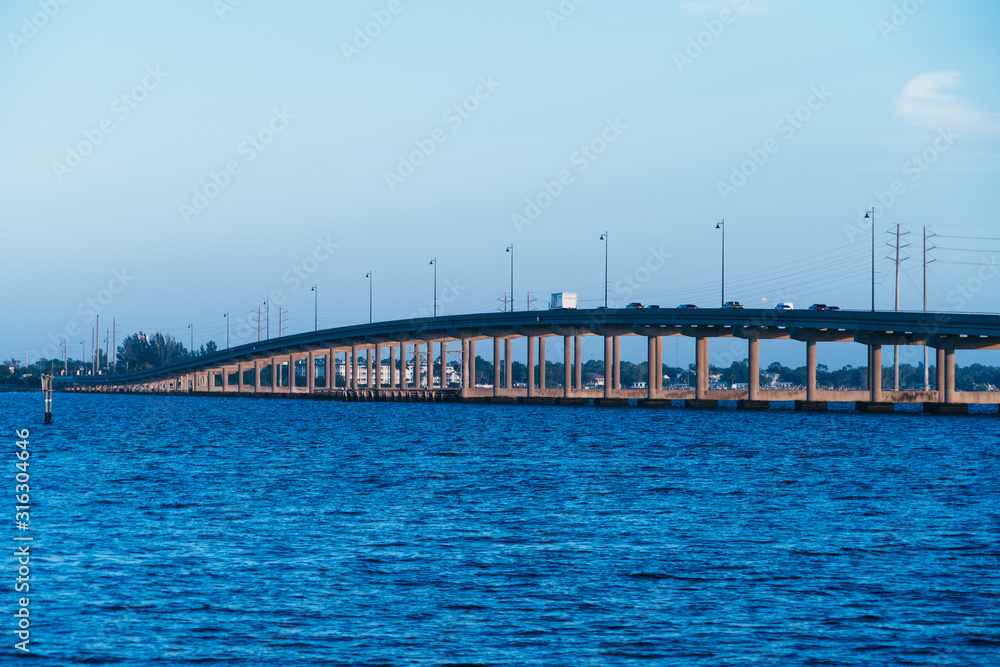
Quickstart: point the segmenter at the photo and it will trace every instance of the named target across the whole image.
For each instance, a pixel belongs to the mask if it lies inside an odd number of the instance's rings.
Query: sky
[[[495,312],[510,289],[513,244],[513,308],[545,309],[551,292],[577,291],[582,308],[604,304],[606,250],[608,305],[694,303],[707,308],[721,303],[722,229],[725,220],[725,298],[753,307],[821,302],[864,311],[871,307],[872,231],[864,211],[875,209],[876,306],[895,308],[895,231],[901,225],[900,309],[923,309],[923,232],[930,233],[927,300],[930,310],[993,312],[1000,310],[1000,224],[996,219],[1000,146],[1000,4],[987,0],[723,0],[610,3],[590,0],[504,2],[181,0],[172,3],[9,1],[0,4],[0,75],[5,95],[0,126],[0,250],[3,285],[0,358],[61,358],[64,339],[73,358],[89,357],[96,315],[102,342],[114,319],[118,340],[129,333],[163,331],[196,348],[210,340],[231,345],[257,340],[258,307],[270,314],[270,335],[367,322],[430,314],[436,296],[439,314]],[[820,364],[865,363],[862,345],[821,345]],[[804,345],[768,341],[761,360],[803,365]],[[693,359],[692,340],[670,344],[682,364]],[[624,344],[625,359],[644,359],[645,345],[637,339]],[[993,352],[958,359],[998,363]],[[733,345],[713,342],[716,358]]]

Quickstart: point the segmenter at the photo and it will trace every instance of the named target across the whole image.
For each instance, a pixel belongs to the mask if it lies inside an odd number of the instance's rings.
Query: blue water
[[[280,400],[56,395],[54,426],[41,426],[41,395],[0,395],[0,422],[8,436],[5,486],[13,485],[13,427],[31,427],[33,664],[190,665],[1000,665],[999,420],[995,417],[772,413],[430,404],[358,404]],[[1,569],[3,662],[12,663],[15,564],[7,556]]]

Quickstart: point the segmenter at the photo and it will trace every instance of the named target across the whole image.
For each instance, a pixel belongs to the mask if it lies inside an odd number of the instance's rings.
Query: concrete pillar
[[[569,336],[563,336],[564,358],[564,397],[571,397],[572,380],[571,369],[571,347],[573,338]]]
[[[395,347],[393,346],[389,346],[389,353],[388,357],[389,369],[389,390],[394,389],[396,384]]]
[[[349,371],[350,381],[347,386],[348,386],[353,390],[358,390],[358,372],[359,368],[358,359],[358,350],[357,346],[352,345],[350,349],[350,369]]]
[[[512,390],[514,386],[512,375],[512,338],[505,338],[505,389]]]
[[[310,351],[308,355],[307,368],[307,390],[309,394],[313,394],[315,391],[316,365],[316,356],[314,351]]]
[[[659,392],[663,390],[662,379],[663,381],[663,367],[662,356],[663,338],[660,336],[654,336],[654,343],[655,362],[653,369],[654,391]]]
[[[468,363],[469,380],[468,385],[470,389],[475,388],[476,380],[476,342],[473,338],[468,341],[469,365]]]
[[[939,403],[944,403],[946,399],[945,395],[946,379],[946,355],[945,350],[940,348],[936,350],[936,372],[938,400]]]
[[[294,393],[296,390],[296,360],[293,355],[289,355],[288,360],[288,379],[287,377],[289,393]]]
[[[223,379],[223,384],[222,389],[223,393],[229,393],[229,369],[224,367],[222,371]]]
[[[259,360],[254,360],[254,387],[253,389],[254,393],[258,393],[260,390],[260,386],[261,382],[260,377],[261,370]]]
[[[647,358],[647,398],[652,399],[654,396],[655,389],[654,385],[656,357],[656,344],[655,337],[651,336],[647,338],[648,351]]]
[[[611,336],[604,336],[604,373],[605,377],[604,386],[604,397],[610,399],[614,381],[613,376],[614,349],[615,337]]]
[[[748,399],[752,401],[759,401],[759,394],[760,390],[759,385],[760,376],[759,349],[759,339],[751,337],[748,341],[749,372],[748,383]]]
[[[807,390],[806,401],[817,401],[816,373],[817,371],[816,364],[816,341],[806,341],[807,351]]]
[[[952,403],[956,402],[955,391],[955,349],[945,349],[945,403]]]
[[[578,392],[583,390],[582,373],[582,343],[583,337],[579,335],[574,337],[575,356],[574,365],[575,388]]]
[[[546,386],[546,346],[547,336],[540,336],[538,339],[538,353],[539,375],[538,385],[540,389],[544,389]]]
[[[527,336],[527,351],[528,355],[527,372],[527,396],[531,397],[535,395],[535,360],[536,338],[532,336]]]
[[[366,355],[366,388],[370,390],[374,385],[373,377],[374,367],[373,349],[369,347],[365,349]]]
[[[494,344],[493,357],[493,377],[493,396],[499,396],[500,374],[501,352],[501,339],[494,336],[493,340]]]
[[[707,399],[709,384],[709,370],[708,337],[696,337],[696,399]]]
[[[871,402],[882,402],[883,398],[882,389],[882,349],[881,345],[871,345],[872,368]]]
[[[614,383],[613,388],[617,390],[621,390],[620,363],[620,336],[613,336],[613,365],[612,370]],[[605,382],[607,385],[608,379],[606,378]]]

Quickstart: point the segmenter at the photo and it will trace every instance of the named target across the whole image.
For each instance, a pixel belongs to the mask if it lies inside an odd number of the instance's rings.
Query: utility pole
[[[314,285],[311,290],[314,294],[314,331],[318,331],[318,285]]]
[[[437,315],[437,261],[436,257],[430,261],[430,265],[434,265],[433,293],[432,308],[434,317],[438,316]]]
[[[366,277],[369,281],[369,322],[372,323],[373,321],[373,278],[373,272],[374,271],[370,270],[366,273]]]
[[[514,312],[514,255],[513,244],[510,244],[505,251],[510,254],[510,293],[511,297],[510,302],[510,312]]]
[[[188,325],[188,327],[191,333],[190,334],[190,352],[191,356],[194,356],[193,335],[193,323],[192,323]]]
[[[99,349],[100,345],[99,340],[99,315],[97,315],[96,322],[92,338],[93,369],[94,369],[93,374],[96,376],[99,370]]]
[[[269,300],[265,300],[264,304],[265,306],[266,324],[265,329],[266,339],[270,339],[269,332]]]
[[[279,338],[283,337],[282,336],[283,314],[283,306],[279,305]]]
[[[927,228],[925,225],[923,228],[923,310],[926,314],[928,308],[927,297]],[[924,379],[925,391],[929,391],[928,346],[924,345]]]
[[[224,317],[226,320],[227,342],[227,349],[229,349],[230,345],[229,325],[228,312],[224,313]]]
[[[68,375],[68,347],[67,342],[68,342],[65,338],[63,342],[64,352],[64,375]]]
[[[896,241],[895,270],[895,311],[899,311],[900,277],[900,237],[901,225],[897,222]],[[894,344],[894,391],[899,391],[899,346]]]
[[[116,322],[116,318],[113,318],[113,326],[112,330],[113,334],[112,341],[112,347],[116,352],[116,356],[113,363],[112,368],[112,372],[116,372],[117,360],[117,341]]]
[[[258,308],[258,342],[262,341],[261,340],[261,307],[259,303]]]
[[[106,329],[105,348],[105,370],[110,370],[109,343],[110,345],[110,329]]]

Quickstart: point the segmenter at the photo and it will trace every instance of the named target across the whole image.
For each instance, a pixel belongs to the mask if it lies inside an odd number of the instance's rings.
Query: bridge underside
[[[269,341],[269,349],[237,349],[227,360],[162,371],[145,377],[111,377],[66,388],[79,391],[208,395],[279,396],[356,400],[577,402],[594,399],[608,406],[635,398],[647,404],[679,399],[706,406],[718,400],[737,400],[748,409],[772,401],[797,401],[805,410],[831,402],[855,402],[876,409],[899,402],[949,405],[1000,404],[1000,392],[956,392],[955,387],[955,349],[1000,349],[1000,336],[934,335],[911,331],[868,331],[844,328],[760,325],[675,325],[583,323],[446,327],[343,337],[328,345]],[[868,389],[858,391],[823,389],[816,382],[816,347],[819,342],[865,344],[869,355]],[[883,389],[882,346],[925,345],[935,351],[937,372],[934,391],[891,391]],[[759,350],[760,340],[792,339],[804,343],[807,374],[806,387],[796,390],[772,390],[760,386]],[[711,390],[709,379],[709,340],[721,337],[745,341],[749,366],[749,384],[742,390]],[[663,384],[663,338],[669,336],[689,336],[696,340],[695,386],[680,388]],[[620,351],[621,336],[645,337],[648,363],[645,382],[633,387],[622,387]],[[584,384],[582,345],[584,336],[598,336],[604,341],[604,376],[595,384]],[[555,387],[546,385],[546,339],[561,338],[562,377]],[[511,383],[514,345],[527,346],[527,380],[519,384]],[[474,371],[477,346],[492,341],[492,377]]]

